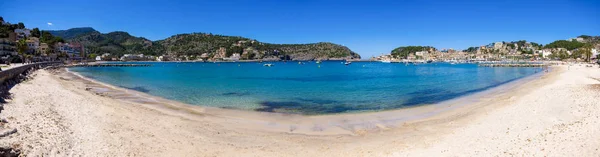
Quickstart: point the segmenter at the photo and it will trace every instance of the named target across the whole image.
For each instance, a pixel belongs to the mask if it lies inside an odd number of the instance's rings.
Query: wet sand
[[[12,89],[14,99],[7,103],[0,116],[8,119],[7,128],[18,128],[18,132],[9,136],[0,138],[0,145],[9,145],[20,148],[24,154],[31,155],[40,154],[102,156],[241,156],[330,156],[493,156],[497,155],[554,156],[572,155],[587,156],[599,155],[600,136],[595,136],[600,130],[597,119],[600,114],[598,80],[600,73],[598,68],[574,67],[555,67],[553,72],[534,77],[470,96],[437,104],[398,110],[368,113],[310,116],[244,111],[192,106],[151,96],[135,91],[118,88],[81,78],[71,73],[62,72],[55,74],[42,70],[35,73],[34,79],[20,84]]]

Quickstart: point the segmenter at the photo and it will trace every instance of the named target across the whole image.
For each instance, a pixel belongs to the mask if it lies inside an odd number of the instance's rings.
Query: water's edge
[[[496,96],[501,95],[524,84],[535,80],[545,73],[541,72],[504,83],[494,87],[448,100],[433,104],[426,104],[396,109],[382,111],[368,112],[346,113],[308,116],[304,115],[253,111],[202,106],[192,105],[172,100],[129,89],[118,87],[89,78],[72,71],[66,69],[67,73],[71,74],[91,83],[85,83],[94,87],[91,91],[119,100],[149,105],[155,109],[157,104],[167,106],[158,108],[181,111],[184,108],[185,114],[200,115],[211,115],[211,117],[224,118],[223,122],[227,121],[246,122],[242,124],[236,122],[236,127],[256,127],[256,123],[263,127],[257,129],[262,130],[305,134],[328,135],[348,134],[354,135],[357,130],[379,130],[383,126],[390,128],[397,127],[400,123],[431,117],[450,110],[456,109],[469,104],[473,104],[484,99],[491,99]]]

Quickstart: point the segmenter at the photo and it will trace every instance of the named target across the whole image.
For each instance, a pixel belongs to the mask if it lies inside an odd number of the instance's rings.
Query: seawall
[[[63,64],[61,63],[63,62],[43,62],[39,63],[34,63],[21,66],[9,69],[4,71],[0,71],[0,97],[3,99],[8,98],[9,94],[9,92],[8,92],[11,87],[25,79],[27,74],[34,70],[50,66]]]

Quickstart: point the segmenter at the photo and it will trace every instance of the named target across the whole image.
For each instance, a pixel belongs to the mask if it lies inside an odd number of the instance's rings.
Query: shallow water
[[[431,104],[489,89],[533,74],[541,70],[534,68],[495,68],[479,67],[475,64],[459,64],[455,65],[439,63],[412,65],[383,63],[375,62],[356,62],[347,66],[339,62],[330,61],[319,64],[312,62],[305,62],[301,65],[296,62],[271,62],[276,65],[272,67],[266,67],[261,63],[252,62],[246,63],[176,63],[152,62],[152,67],[78,67],[69,69],[90,78],[117,86],[195,105],[273,112],[309,114],[321,114],[386,110],[425,104]]]

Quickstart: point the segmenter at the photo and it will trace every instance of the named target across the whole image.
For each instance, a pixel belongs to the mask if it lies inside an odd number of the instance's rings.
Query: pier
[[[150,64],[79,64],[77,65],[71,65],[67,67],[146,67],[153,66]]]
[[[480,64],[477,66],[486,67],[545,67],[548,65],[544,64],[504,64],[501,63],[497,64]]]

